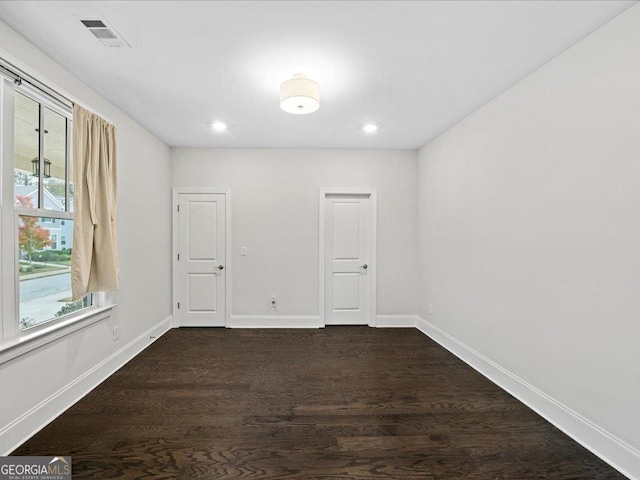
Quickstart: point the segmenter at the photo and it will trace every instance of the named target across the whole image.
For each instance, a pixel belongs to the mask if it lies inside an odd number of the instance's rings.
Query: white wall
[[[318,269],[319,187],[375,187],[378,193],[378,314],[415,314],[416,254],[416,152],[392,150],[275,150],[243,149],[194,149],[172,148],[172,181],[174,187],[227,187],[231,189],[232,203],[233,315],[268,315],[273,313],[268,307],[272,294],[278,297],[277,315],[318,315],[319,273]],[[247,247],[247,257],[240,257],[240,246]]]
[[[46,421],[49,414],[65,402],[75,390],[89,383],[118,362],[111,356],[146,332],[161,324],[171,313],[170,176],[169,148],[138,124],[85,85],[6,25],[0,21],[0,55],[114,123],[117,129],[119,198],[119,241],[121,290],[113,297],[117,305],[111,318],[97,323],[20,357],[0,365],[0,383],[2,390],[0,397],[0,453],[4,454],[19,444],[30,427]],[[120,340],[113,342],[112,327],[119,324]]]
[[[640,442],[640,182],[640,6],[635,6],[421,149],[419,153],[418,204],[421,287],[419,310],[421,317],[607,432],[638,451]],[[428,315],[428,304],[433,304],[433,315]]]

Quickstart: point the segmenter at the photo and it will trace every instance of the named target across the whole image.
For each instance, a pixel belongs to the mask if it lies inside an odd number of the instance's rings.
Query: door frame
[[[368,196],[370,201],[370,222],[371,227],[370,250],[371,259],[368,261],[372,264],[369,269],[369,298],[370,304],[368,324],[371,328],[376,326],[377,287],[377,190],[374,188],[339,188],[341,187],[330,188],[326,187],[319,190],[319,316],[321,328],[326,325],[326,314],[325,307],[326,293],[325,262],[326,258],[325,231],[326,214],[325,209],[325,201],[328,195],[359,195]]]
[[[182,194],[221,194],[225,195],[225,273],[224,277],[225,281],[225,328],[230,328],[231,324],[232,298],[231,290],[232,284],[232,265],[231,243],[232,239],[231,230],[231,192],[230,188],[197,187],[172,187],[172,316],[172,327],[176,328],[181,326],[178,320],[177,296],[178,290],[178,265],[177,265],[179,226],[178,208],[179,196]]]

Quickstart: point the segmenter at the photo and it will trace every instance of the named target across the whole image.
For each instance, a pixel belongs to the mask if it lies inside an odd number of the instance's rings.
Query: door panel
[[[225,326],[225,274],[224,265],[226,252],[225,237],[225,194],[179,194],[178,226],[179,230],[178,261],[178,298],[179,306],[178,313],[180,326]]]
[[[333,307],[334,311],[343,310],[341,311],[350,310],[357,311],[361,309],[360,300],[360,273],[334,273],[333,278]]]
[[[370,311],[368,264],[373,261],[370,257],[371,237],[370,197],[366,195],[327,195],[325,199],[325,270],[326,274],[325,285],[325,324],[368,324]]]
[[[359,223],[360,205],[356,203],[333,202],[333,256],[335,260],[357,260],[360,254],[359,233]]]
[[[187,204],[189,221],[188,226],[189,230],[189,247],[187,251],[190,260],[215,260],[217,255],[217,237],[216,232],[217,202],[188,201]]]
[[[189,274],[189,301],[187,305],[190,312],[205,311],[217,312],[217,297],[216,293],[217,287],[217,274]]]

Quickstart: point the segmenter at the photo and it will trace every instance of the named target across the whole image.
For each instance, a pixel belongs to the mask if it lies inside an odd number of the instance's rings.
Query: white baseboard
[[[232,328],[323,328],[324,326],[317,315],[232,315],[229,327]],[[390,328],[394,327],[413,328],[416,326],[416,315],[402,314],[395,314],[391,315],[376,315],[376,328]]]
[[[232,315],[229,327],[234,328],[322,328],[323,326],[320,321],[319,316],[313,315]]]
[[[380,314],[376,316],[376,328],[416,328],[417,315],[407,315],[409,314],[401,315],[397,314],[391,315],[386,315]]]
[[[559,402],[453,337],[434,325],[417,316],[416,327],[423,333],[441,345],[487,378],[519,400],[576,441],[625,475],[633,479],[640,479],[640,451],[627,444]]]
[[[73,405],[152,343],[165,333],[171,328],[171,315],[159,323],[65,386],[15,420],[0,431],[0,451],[5,457]]]

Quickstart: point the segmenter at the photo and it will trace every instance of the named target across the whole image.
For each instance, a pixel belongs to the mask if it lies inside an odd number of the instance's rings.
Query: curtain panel
[[[116,136],[115,127],[103,119],[76,104],[73,110],[73,175],[74,227],[72,257],[72,295],[74,300],[81,298],[89,292],[110,291],[119,289],[119,279],[117,237],[117,181]]]

